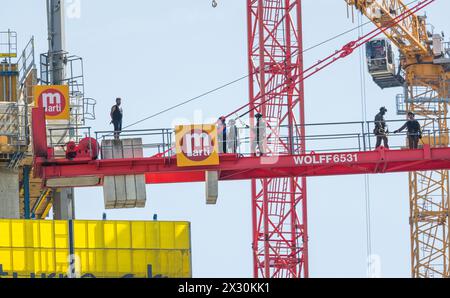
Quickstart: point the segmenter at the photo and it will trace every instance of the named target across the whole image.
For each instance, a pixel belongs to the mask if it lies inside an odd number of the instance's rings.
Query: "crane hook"
[[[216,0],[213,0],[212,3],[212,7],[215,8],[216,8],[218,4],[217,4]]]

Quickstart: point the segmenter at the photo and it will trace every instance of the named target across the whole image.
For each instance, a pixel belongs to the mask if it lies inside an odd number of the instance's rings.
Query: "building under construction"
[[[143,208],[147,202],[146,184],[205,183],[205,204],[214,205],[218,202],[220,181],[251,180],[252,236],[253,277],[298,278],[309,277],[307,177],[367,174],[408,173],[409,179],[410,230],[411,277],[450,277],[449,211],[449,183],[450,155],[447,114],[450,95],[450,43],[444,41],[444,33],[436,33],[428,28],[433,16],[425,17],[424,10],[440,0],[413,1],[407,4],[400,0],[341,0],[350,18],[360,15],[374,25],[372,29],[330,53],[312,65],[304,65],[302,0],[242,0],[242,8],[247,11],[248,99],[214,123],[181,124],[170,128],[130,129],[131,125],[120,131],[100,131],[89,126],[89,120],[95,119],[95,100],[86,94],[83,59],[68,52],[66,46],[64,0],[46,0],[48,27],[48,51],[37,56],[34,43],[45,43],[32,38],[24,49],[18,49],[17,32],[7,29],[0,34],[0,270],[8,277],[80,277],[84,276],[107,277],[133,276],[138,277],[192,277],[189,222],[129,221],[85,221],[76,219],[74,188],[102,187],[105,209]],[[366,70],[379,88],[397,88],[399,95],[394,99],[398,116],[413,112],[421,125],[419,148],[408,147],[408,139],[413,137],[410,132],[393,134],[387,130],[380,133],[374,121],[306,123],[304,82],[319,73],[329,71],[335,63],[363,49],[365,53]],[[391,146],[375,146],[375,139],[381,135],[390,137]],[[388,125],[400,127],[405,121],[395,120]],[[220,1],[213,1],[213,7],[220,8]]]

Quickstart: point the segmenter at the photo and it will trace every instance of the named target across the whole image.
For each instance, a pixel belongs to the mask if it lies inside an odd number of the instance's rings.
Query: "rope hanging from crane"
[[[373,266],[372,261],[372,229],[371,225],[372,221],[371,203],[370,196],[370,180],[368,175],[364,175],[364,183],[365,215],[366,241],[367,270],[367,277],[374,277],[375,266]],[[360,81],[361,103],[361,112],[363,121],[367,121],[367,93],[366,86],[365,63],[364,51],[362,47],[359,48],[360,59],[359,63]],[[363,36],[364,32],[362,26],[358,31],[358,36]],[[357,16],[358,24],[362,24],[362,16],[361,14]]]

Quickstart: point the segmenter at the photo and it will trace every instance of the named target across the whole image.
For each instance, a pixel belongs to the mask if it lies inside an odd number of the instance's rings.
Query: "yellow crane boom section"
[[[385,35],[396,45],[404,56],[408,58],[419,58],[424,61],[427,57],[433,57],[429,39],[426,28],[426,18],[412,14],[394,26],[385,31]],[[379,28],[384,27],[392,22],[398,16],[410,10],[401,0],[344,0],[350,7],[355,8],[363,14]]]

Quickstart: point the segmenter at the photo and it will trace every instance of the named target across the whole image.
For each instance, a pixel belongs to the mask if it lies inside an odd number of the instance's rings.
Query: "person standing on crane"
[[[239,147],[239,133],[238,129],[236,125],[236,121],[234,119],[230,119],[228,122],[227,133],[227,142],[228,152],[231,153],[237,153],[238,145]]]
[[[388,132],[388,128],[385,121],[384,116],[388,110],[384,107],[380,107],[380,111],[375,117],[374,123],[375,123],[374,133],[376,137],[376,149],[380,147],[383,140],[384,148],[389,149],[387,134]]]
[[[422,139],[422,133],[420,124],[415,118],[415,114],[412,112],[408,112],[407,116],[408,118],[407,122],[401,127],[393,133],[398,133],[402,131],[406,128],[407,128],[407,134],[409,146],[410,149],[418,149],[419,138],[420,139]]]
[[[218,119],[217,124],[217,130],[219,149],[219,153],[227,153],[227,137],[226,118],[223,116],[222,116]]]
[[[111,122],[114,126],[114,138],[118,141],[121,130],[122,132],[122,127],[123,111],[121,105],[121,98],[116,98],[116,104],[111,108],[111,112],[110,114],[111,118]]]
[[[267,141],[266,138],[266,123],[264,119],[263,120],[263,115],[259,113],[258,112],[255,116],[257,123],[256,121],[255,134],[256,138],[253,143],[253,148],[252,152],[256,154],[256,148],[258,147],[261,156],[265,154],[266,154]]]

